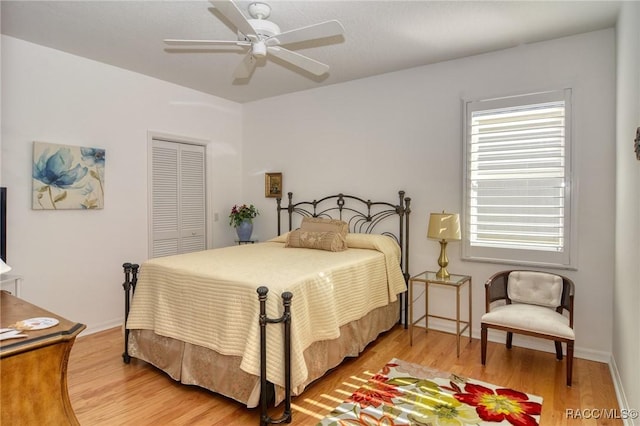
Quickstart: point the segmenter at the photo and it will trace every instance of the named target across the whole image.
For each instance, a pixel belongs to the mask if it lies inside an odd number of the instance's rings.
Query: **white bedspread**
[[[222,354],[242,357],[241,369],[251,374],[259,375],[259,306],[256,288],[262,285],[269,287],[267,311],[269,317],[276,318],[282,315],[281,292],[292,291],[292,383],[294,395],[299,393],[297,387],[308,379],[303,352],[312,342],[337,338],[340,326],[362,317],[370,311],[394,301],[406,288],[399,262],[399,247],[393,239],[378,235],[349,234],[347,241],[350,248],[342,253],[300,248],[285,248],[284,243],[275,241],[230,247],[148,260],[142,266],[127,323],[128,329],[149,329],[158,334],[212,349]],[[267,329],[267,379],[277,385],[284,386],[284,369],[282,363],[282,326],[270,325]]]

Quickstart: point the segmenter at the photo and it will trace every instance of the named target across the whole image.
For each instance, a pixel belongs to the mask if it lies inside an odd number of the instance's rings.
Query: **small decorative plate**
[[[19,330],[36,330],[45,329],[56,325],[60,322],[57,319],[48,317],[37,317],[19,321],[15,324],[15,328]]]

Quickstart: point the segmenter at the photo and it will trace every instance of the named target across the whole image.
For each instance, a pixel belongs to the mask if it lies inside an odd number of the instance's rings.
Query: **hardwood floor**
[[[293,399],[293,425],[314,425],[393,357],[537,395],[544,398],[541,425],[621,425],[623,421],[615,419],[567,419],[566,410],[613,409],[619,411],[612,381],[607,364],[579,359],[574,360],[573,387],[565,387],[565,362],[556,362],[554,354],[514,347],[510,352],[501,344],[489,343],[486,368],[480,364],[480,341],[463,339],[460,358],[455,355],[455,336],[434,331],[426,333],[415,330],[414,346],[409,346],[408,332],[397,326],[369,346],[359,358],[349,359],[310,387],[300,396]],[[187,425],[238,426],[259,424],[259,410],[247,408],[236,402],[197,387],[179,384],[155,368],[139,360],[134,360],[128,365],[122,362],[122,331],[118,328],[76,339],[69,362],[68,382],[71,401],[80,423],[87,426],[110,425]],[[280,412],[278,407],[271,415],[277,417]],[[583,411],[586,417],[593,412]]]

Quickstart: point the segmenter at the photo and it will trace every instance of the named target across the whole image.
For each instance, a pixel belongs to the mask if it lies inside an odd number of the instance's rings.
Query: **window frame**
[[[475,100],[463,100],[463,195],[462,218],[463,233],[462,246],[462,259],[468,261],[485,262],[577,270],[577,232],[575,180],[573,163],[572,112],[572,91],[569,87],[565,89],[495,98]],[[564,100],[565,104],[564,187],[564,208],[563,227],[564,243],[563,250],[559,252],[538,250],[472,246],[470,235],[470,170],[471,116],[473,112],[531,105],[560,100]]]

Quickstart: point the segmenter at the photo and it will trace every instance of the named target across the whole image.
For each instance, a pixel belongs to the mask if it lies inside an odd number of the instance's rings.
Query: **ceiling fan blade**
[[[319,76],[324,74],[329,70],[329,66],[308,57],[278,46],[269,46],[268,49],[269,54],[294,65],[315,75]]]
[[[245,16],[232,0],[210,0],[211,3],[236,27],[238,31],[247,36],[251,36],[258,38],[253,27],[250,24]]]
[[[170,45],[185,46],[208,45],[230,45],[245,46],[249,46],[252,44],[249,42],[240,41],[220,40],[195,40],[173,39],[165,39],[163,43]]]
[[[310,40],[335,36],[340,35],[344,33],[344,29],[341,23],[336,20],[331,20],[320,23],[280,33],[266,39],[267,44],[279,45],[283,45]]]
[[[250,77],[254,70],[256,66],[257,60],[253,56],[250,50],[245,56],[242,62],[238,65],[233,74],[234,79],[245,79]]]

